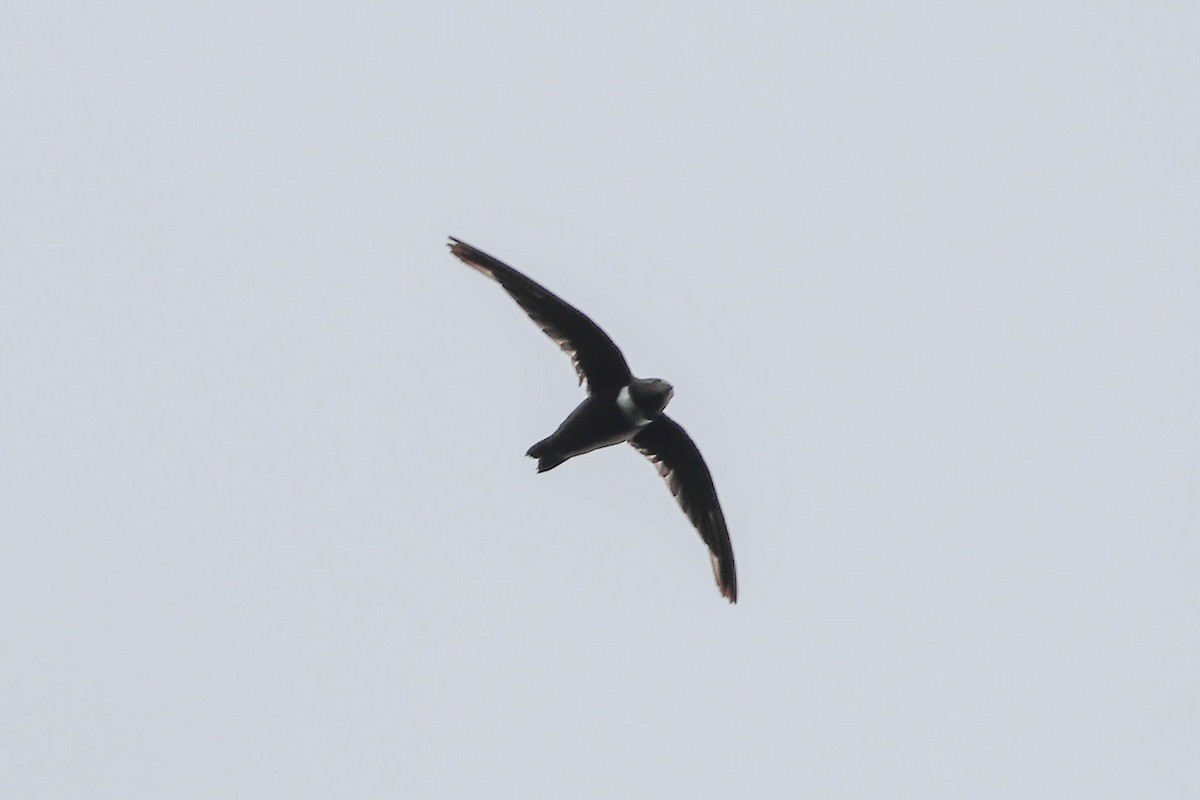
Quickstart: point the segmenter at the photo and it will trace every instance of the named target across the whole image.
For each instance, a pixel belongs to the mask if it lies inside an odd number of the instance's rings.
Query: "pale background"
[[[1193,3],[533,3],[211,4],[14,2],[0,11],[0,797],[17,798],[643,797],[1190,798],[1200,797],[1200,124],[1200,7]],[[716,477],[738,555],[741,604],[719,599],[702,546],[651,467],[628,447],[612,448],[538,477],[523,450],[552,429],[580,398],[569,363],[500,290],[445,253],[451,233],[519,266],[594,316],[623,347],[635,372],[675,383],[672,412],[697,439]]]

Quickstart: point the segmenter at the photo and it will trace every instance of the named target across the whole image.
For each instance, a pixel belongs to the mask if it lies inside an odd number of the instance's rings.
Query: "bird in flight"
[[[457,238],[450,237],[450,252],[471,267],[500,284],[533,321],[570,357],[582,384],[586,379],[588,395],[551,435],[532,445],[525,455],[538,459],[538,473],[551,470],[570,458],[627,441],[653,463],[708,548],[718,589],[732,604],[737,602],[737,585],[734,558],[727,527],[710,472],[693,440],[678,423],[663,413],[675,390],[665,380],[634,378],[619,347],[588,316],[520,272]]]

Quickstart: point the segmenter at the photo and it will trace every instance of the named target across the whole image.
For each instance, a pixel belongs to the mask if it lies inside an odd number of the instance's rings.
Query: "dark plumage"
[[[538,472],[548,471],[574,456],[627,441],[656,465],[679,504],[708,547],[718,588],[730,602],[737,602],[737,583],[732,547],[712,477],[697,447],[682,427],[662,412],[674,393],[670,384],[660,379],[635,379],[618,347],[590,318],[523,274],[466,243],[451,237],[450,251],[463,262],[499,283],[541,329],[569,355],[581,381],[587,381],[588,395],[551,435],[531,446],[526,454],[538,459]]]

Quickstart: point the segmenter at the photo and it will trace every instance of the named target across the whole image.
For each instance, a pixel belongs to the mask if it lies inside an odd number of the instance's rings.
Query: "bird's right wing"
[[[591,392],[614,390],[629,384],[631,373],[622,353],[605,332],[583,313],[522,273],[472,246],[451,236],[451,253],[468,265],[499,283],[541,329],[569,355],[582,383],[586,378]]]
[[[655,465],[686,515],[693,524],[709,549],[716,581],[721,594],[734,604],[737,599],[737,583],[734,557],[726,523],[711,475],[696,445],[683,428],[665,414],[661,414],[630,439],[630,443]]]

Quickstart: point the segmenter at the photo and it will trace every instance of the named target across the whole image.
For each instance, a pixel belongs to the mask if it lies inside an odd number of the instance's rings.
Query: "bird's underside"
[[[682,427],[662,411],[674,392],[666,381],[633,377],[619,348],[590,318],[517,270],[451,236],[450,251],[463,262],[500,284],[527,314],[570,357],[581,382],[587,381],[588,396],[551,435],[533,445],[526,454],[538,459],[538,472],[547,471],[575,456],[627,441],[655,465],[679,504],[708,547],[718,588],[731,603],[737,601],[737,583],[734,559],[726,523],[710,473],[697,447]]]
[[[525,455],[539,459],[538,472],[545,472],[573,457],[627,441],[637,433],[640,427],[629,420],[612,401],[588,395],[551,435],[531,446]]]

